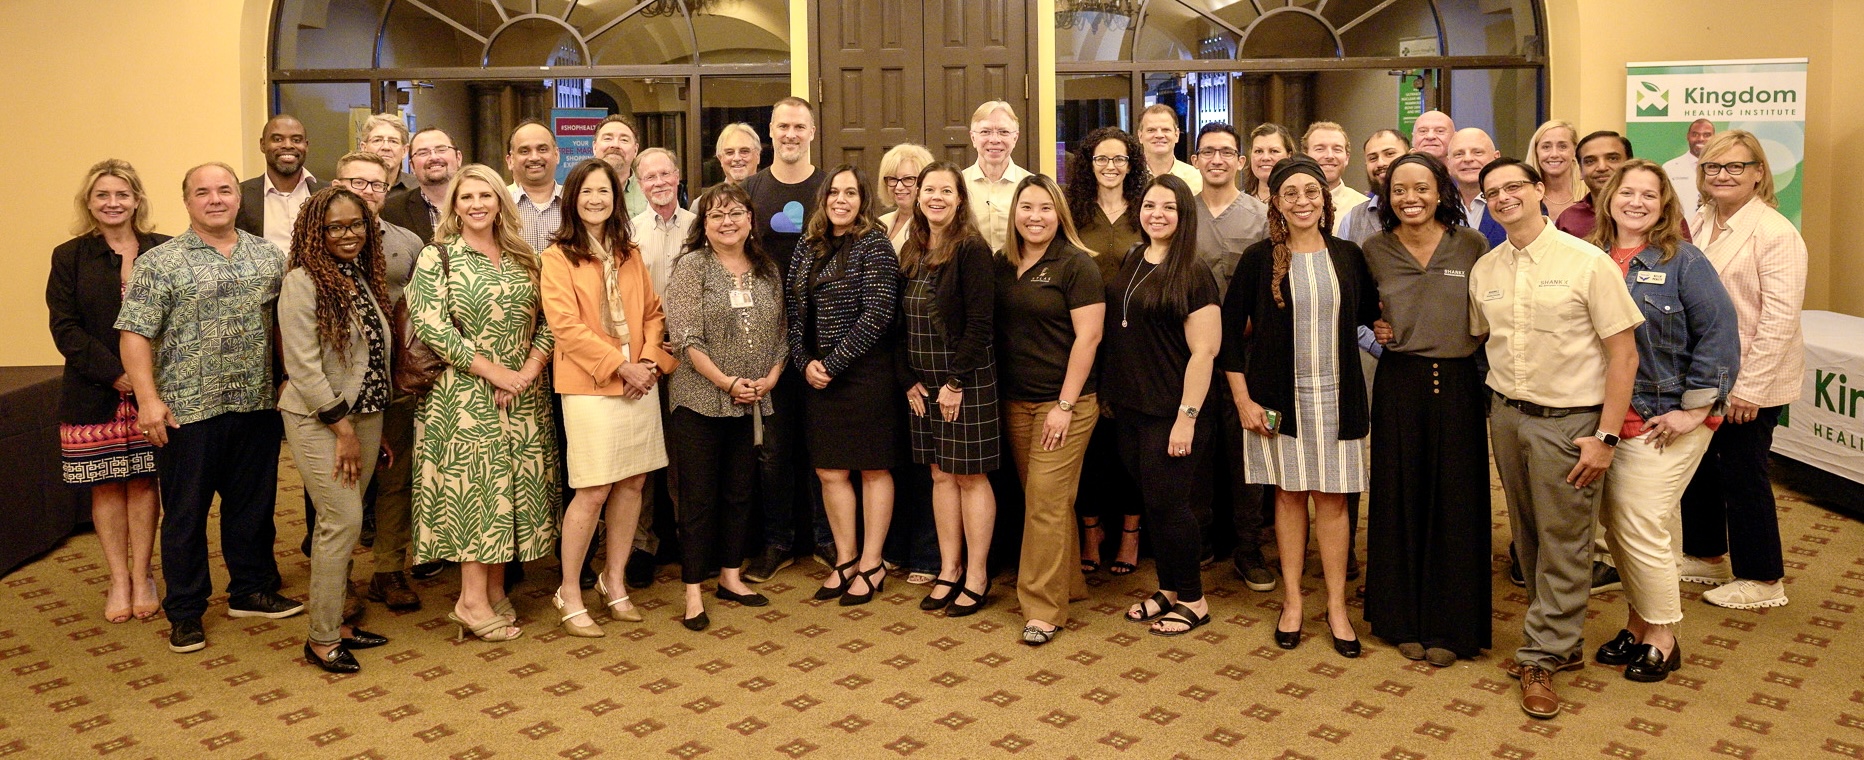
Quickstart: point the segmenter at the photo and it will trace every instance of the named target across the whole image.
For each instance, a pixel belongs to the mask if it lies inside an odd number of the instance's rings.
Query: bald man
[[[241,201],[235,222],[239,230],[262,237],[284,251],[289,251],[291,234],[300,208],[310,195],[324,187],[304,166],[308,156],[309,141],[304,125],[292,115],[278,114],[270,118],[263,127],[259,140],[259,147],[266,164],[264,173],[239,184]]]
[[[1441,161],[1447,161],[1451,137],[1456,130],[1455,124],[1449,115],[1441,111],[1433,110],[1420,115],[1414,123],[1411,139],[1414,150],[1429,154]]]
[[[1680,196],[1684,198],[1685,208],[1694,208],[1697,195],[1696,188],[1696,167],[1703,149],[1716,132],[1714,123],[1707,119],[1698,119],[1691,123],[1686,134],[1687,152],[1663,163],[1663,168]]]
[[[1482,170],[1499,156],[1494,143],[1486,132],[1478,128],[1465,128],[1455,132],[1448,143],[1448,167],[1464,200],[1465,217],[1469,226],[1483,233],[1492,247],[1500,245],[1507,237],[1505,229],[1486,213],[1486,204],[1481,194],[1479,180]]]

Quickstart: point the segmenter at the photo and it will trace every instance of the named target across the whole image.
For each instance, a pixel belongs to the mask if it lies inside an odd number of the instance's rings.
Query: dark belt
[[[1544,406],[1525,401],[1505,397],[1500,397],[1504,404],[1530,416],[1546,418],[1560,418],[1575,414],[1601,412],[1603,405],[1595,405],[1580,407],[1552,407]]]

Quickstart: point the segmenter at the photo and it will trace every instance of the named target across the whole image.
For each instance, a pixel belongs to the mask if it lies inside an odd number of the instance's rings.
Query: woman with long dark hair
[[[1469,334],[1467,273],[1489,249],[1486,238],[1466,226],[1459,189],[1444,164],[1426,153],[1409,153],[1392,162],[1378,191],[1381,231],[1364,241],[1364,255],[1391,331],[1375,377],[1371,413],[1371,491],[1379,507],[1368,512],[1365,616],[1373,634],[1396,645],[1402,656],[1442,668],[1490,647],[1490,503],[1486,426],[1486,390],[1474,356],[1482,344]]]
[[[1153,635],[1183,636],[1210,621],[1199,573],[1199,526],[1191,503],[1201,462],[1211,452],[1210,426],[1195,423],[1206,401],[1222,334],[1217,284],[1209,268],[1197,260],[1195,200],[1183,180],[1167,174],[1149,181],[1138,213],[1148,241],[1131,255],[1106,288],[1103,394],[1114,407],[1122,459],[1142,492],[1146,524],[1153,530],[1159,591],[1124,613],[1128,621],[1149,624]]]
[[[806,384],[802,394],[806,443],[820,483],[836,552],[835,565],[816,599],[838,598],[842,606],[864,604],[880,590],[885,579],[882,553],[893,514],[897,405],[891,345],[884,340],[896,309],[899,273],[898,259],[883,227],[872,220],[872,189],[859,168],[844,164],[832,169],[821,184],[815,208],[789,264],[786,288],[789,357]],[[861,496],[858,508],[851,473],[859,473]]]
[[[387,638],[344,624],[342,612],[349,585],[352,552],[359,542],[363,519],[363,497],[373,475],[382,437],[382,413],[390,402],[390,347],[393,336],[387,314],[386,266],[377,219],[360,196],[343,187],[327,187],[306,200],[293,227],[290,269],[283,278],[277,303],[279,339],[287,376],[277,403],[290,449],[309,495],[319,509],[312,541],[309,606],[310,630],[302,650],[305,659],[332,673],[356,673],[361,667],[350,651],[387,644]]]
[[[561,190],[566,207],[560,226],[542,255],[541,295],[543,312],[555,337],[556,370],[552,378],[562,406],[568,484],[575,492],[562,517],[560,556],[563,578],[552,600],[565,631],[575,637],[603,636],[583,602],[580,577],[598,519],[607,521],[605,567],[595,583],[612,618],[635,623],[643,619],[625,592],[624,572],[638,522],[647,474],[668,464],[659,408],[659,379],[678,365],[661,347],[666,323],[649,271],[629,233],[618,173],[605,161],[589,158],[572,169]]]
[[[1269,238],[1246,249],[1225,299],[1226,373],[1242,427],[1255,435],[1244,436],[1244,466],[1249,482],[1276,486],[1276,534],[1283,576],[1283,605],[1274,638],[1283,649],[1298,647],[1303,613],[1302,577],[1309,530],[1308,503],[1311,498],[1324,575],[1328,623],[1335,650],[1344,657],[1357,657],[1361,647],[1346,610],[1345,576],[1350,537],[1345,495],[1366,490],[1367,464],[1363,439],[1368,435],[1367,396],[1356,343],[1357,325],[1370,326],[1378,317],[1378,293],[1358,246],[1333,236],[1333,207],[1323,171],[1310,157],[1297,156],[1277,162],[1266,183],[1273,200],[1268,216]]]
[[[974,614],[986,604],[990,586],[987,563],[996,513],[995,497],[987,476],[1000,462],[1000,423],[993,344],[994,274],[991,254],[975,224],[960,168],[942,160],[926,167],[919,176],[917,206],[909,239],[900,256],[903,284],[900,309],[907,338],[899,371],[912,414],[909,422],[914,462],[929,465],[933,479],[933,502],[942,566],[920,608],[930,611],[944,609],[952,617]]]
[[[672,416],[671,438],[676,449],[685,608],[681,623],[691,631],[703,631],[711,622],[704,608],[702,585],[712,572],[718,573],[717,599],[751,607],[768,606],[768,598],[748,588],[741,574],[757,468],[755,449],[767,432],[762,422],[773,410],[771,395],[782,374],[788,353],[784,321],[784,304],[778,267],[753,233],[752,200],[740,184],[721,184],[704,191],[693,205],[701,221],[693,227],[667,286],[667,321],[675,355],[684,360],[669,382]]]

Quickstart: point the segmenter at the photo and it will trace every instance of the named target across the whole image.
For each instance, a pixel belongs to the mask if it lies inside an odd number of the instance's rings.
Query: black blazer
[[[387,198],[381,211],[381,217],[391,223],[409,230],[419,237],[423,245],[432,244],[434,235],[434,229],[420,188],[416,186],[411,189],[399,189],[391,192]]]
[[[264,205],[265,179],[263,174],[241,182],[241,205],[236,218],[236,228],[256,236],[264,237]],[[328,183],[312,179],[308,190],[314,193],[326,187]]]
[[[1244,250],[1223,303],[1223,346],[1217,365],[1226,372],[1244,373],[1252,401],[1282,413],[1281,433],[1298,436],[1298,422],[1294,402],[1294,324],[1290,286],[1285,276],[1280,289],[1290,308],[1277,307],[1270,290],[1273,271],[1273,241],[1264,239]],[[1360,439],[1370,433],[1366,386],[1358,357],[1357,326],[1372,324],[1380,315],[1377,287],[1357,244],[1325,234],[1329,257],[1340,292],[1340,306],[1337,327],[1339,389],[1337,403],[1341,418],[1338,436],[1341,440]]]
[[[945,341],[953,352],[952,373],[960,375],[979,369],[991,360],[995,301],[995,273],[993,255],[982,238],[974,238],[958,243],[951,260],[935,275],[933,300]],[[918,380],[908,364],[908,351],[902,350],[896,352],[902,383],[909,387]],[[901,325],[900,338],[904,341],[904,318],[896,320]],[[903,293],[899,301],[904,307]]]
[[[121,305],[121,257],[98,235],[88,235],[70,240],[54,249],[46,291],[51,333],[58,349],[66,360],[60,394],[59,419],[68,424],[95,424],[111,420],[118,406],[119,394],[112,385],[124,372],[119,355],[119,331],[114,327]],[[145,252],[171,238],[164,234],[139,235],[139,252]]]

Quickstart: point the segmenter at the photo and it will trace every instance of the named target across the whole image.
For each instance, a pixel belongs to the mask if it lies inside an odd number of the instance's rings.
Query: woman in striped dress
[[[1323,172],[1314,160],[1299,155],[1277,163],[1270,175],[1269,238],[1246,249],[1224,302],[1225,369],[1243,428],[1257,435],[1244,437],[1244,465],[1249,482],[1277,486],[1276,530],[1283,575],[1284,602],[1274,638],[1283,649],[1298,646],[1303,613],[1302,578],[1308,529],[1307,503],[1312,499],[1324,573],[1329,626],[1335,649],[1344,657],[1357,657],[1360,647],[1345,606],[1345,575],[1349,538],[1345,494],[1365,491],[1368,475],[1364,444],[1369,428],[1366,389],[1356,353],[1355,328],[1378,319],[1378,293],[1357,245],[1331,236],[1333,209]]]

